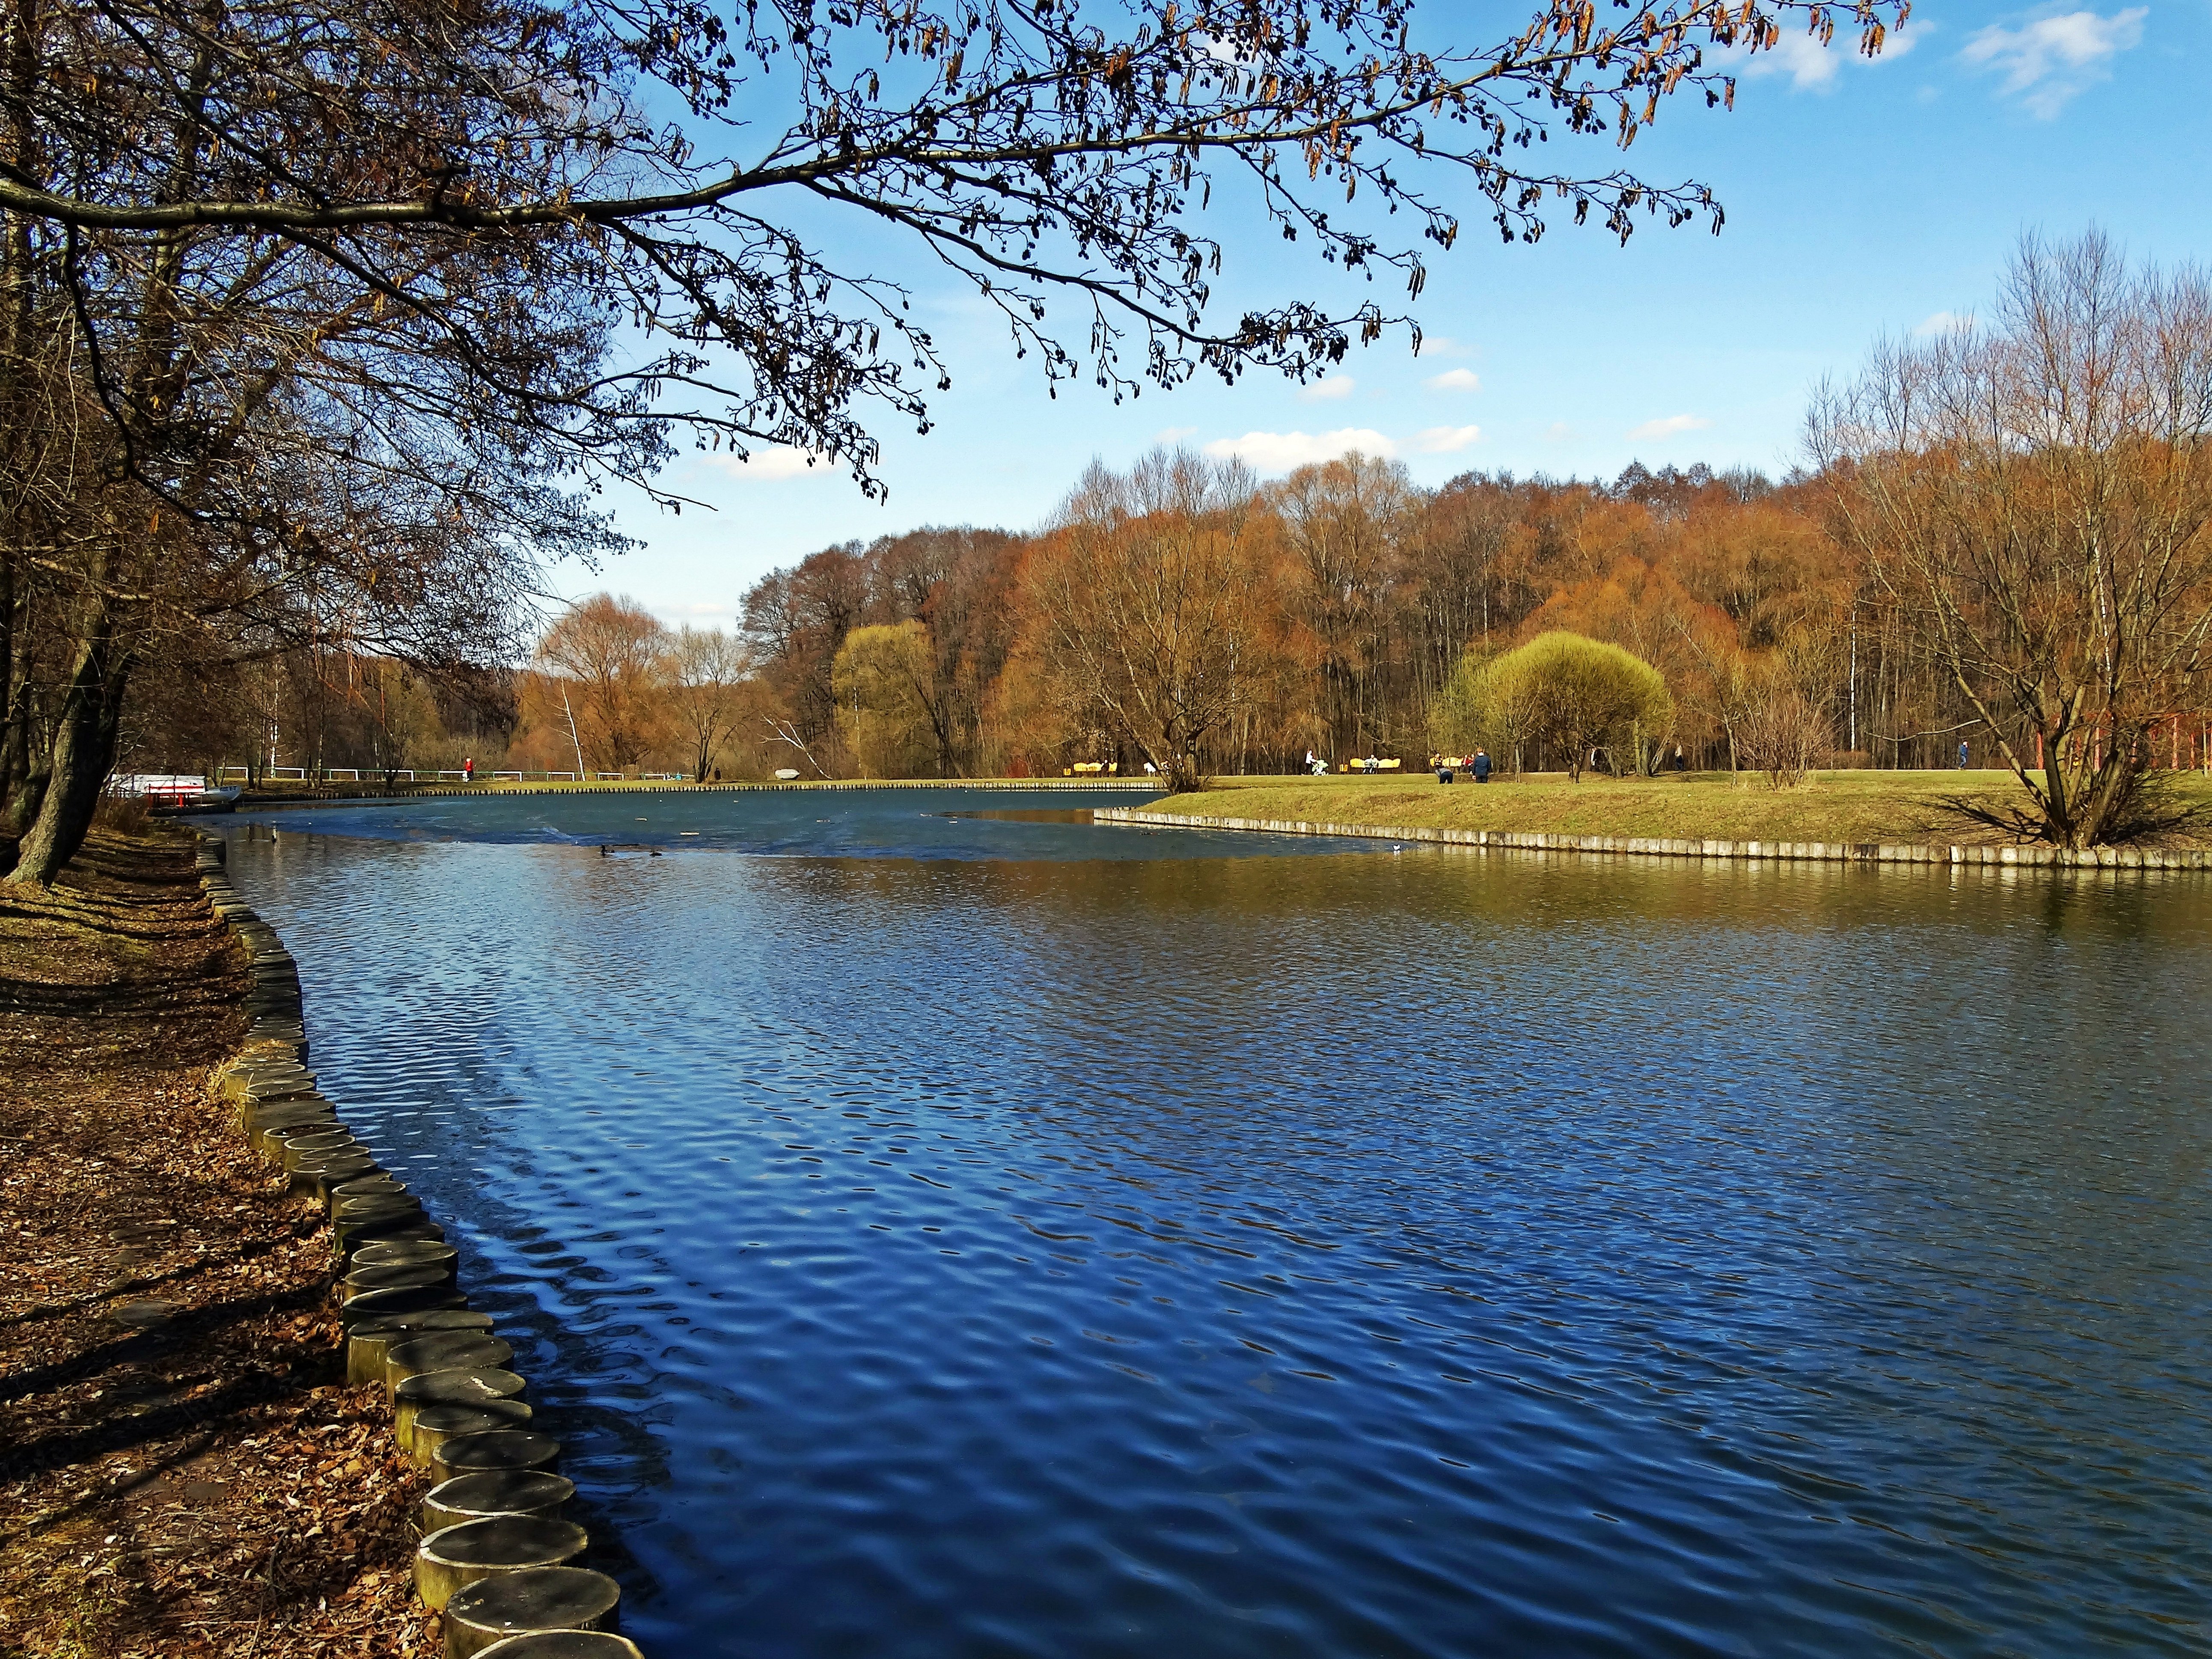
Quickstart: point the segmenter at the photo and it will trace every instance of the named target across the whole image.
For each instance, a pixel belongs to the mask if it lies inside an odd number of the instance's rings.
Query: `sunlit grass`
[[[1205,791],[1164,799],[1148,809],[1184,814],[1356,824],[1620,836],[1843,842],[1978,842],[2002,838],[1946,808],[1946,800],[1963,795],[1995,803],[2018,800],[2024,793],[2007,773],[1978,770],[1909,772],[1860,770],[1817,773],[1799,787],[1775,790],[1760,777],[1701,774],[1626,779],[1588,775],[1577,784],[1558,774],[1441,786],[1431,772],[1389,778],[1337,775],[1320,779],[1218,778]],[[2179,775],[2177,783],[2187,799],[2212,804],[2212,781],[2194,772]]]

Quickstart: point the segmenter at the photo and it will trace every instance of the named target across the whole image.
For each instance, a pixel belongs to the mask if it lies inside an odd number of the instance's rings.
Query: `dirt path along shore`
[[[46,896],[0,887],[0,1659],[186,1659],[261,1655],[336,1659],[438,1652],[436,1625],[414,1601],[410,1576],[422,1479],[391,1444],[375,1389],[348,1390],[330,1291],[331,1251],[313,1214],[243,1142],[209,1083],[244,1030],[245,960],[198,890],[187,835],[101,831]]]

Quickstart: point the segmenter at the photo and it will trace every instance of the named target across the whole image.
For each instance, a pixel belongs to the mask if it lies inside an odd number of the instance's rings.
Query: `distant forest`
[[[1079,761],[1139,764],[1125,723],[1069,682],[1071,647],[1118,647],[1130,632],[1182,628],[1194,653],[1210,643],[1219,714],[1196,738],[1198,769],[1220,773],[1293,771],[1310,750],[1331,763],[1369,755],[1421,759],[1431,750],[1431,708],[1467,653],[1488,657],[1546,630],[1565,629],[1620,645],[1661,669],[1676,704],[1672,744],[1698,769],[1735,766],[1744,723],[1784,694],[1818,712],[1829,764],[1920,768],[1948,760],[1971,714],[1821,517],[1826,490],[1747,472],[1630,467],[1609,483],[1472,473],[1425,491],[1397,464],[1352,456],[1262,485],[1188,457],[1158,456],[1152,473],[1205,472],[1203,500],[1168,484],[1115,512],[1124,563],[1172,571],[1191,592],[1158,596],[1183,616],[1116,611],[1098,583],[1068,586],[1068,566],[1097,525],[1098,498],[1142,480],[1092,472],[1052,525],[1030,533],[958,526],[835,544],[761,579],[744,595],[736,637],[665,628],[632,602],[600,595],[556,620],[527,664],[431,683],[396,663],[342,651],[297,650],[230,675],[219,696],[198,676],[180,702],[152,676],[125,744],[147,768],[275,759],[287,767],[561,769],[760,778],[783,766],[827,777],[1055,775]]]

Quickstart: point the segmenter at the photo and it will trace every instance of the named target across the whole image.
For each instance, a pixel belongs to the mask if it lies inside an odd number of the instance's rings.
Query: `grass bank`
[[[1800,787],[1774,791],[1762,779],[1705,774],[1625,779],[1591,776],[1577,784],[1560,774],[1440,786],[1432,773],[1401,777],[1219,778],[1204,791],[1162,799],[1146,810],[1185,815],[1524,833],[1746,841],[1980,844],[2003,840],[1998,834],[1962,820],[1944,805],[1948,797],[1968,796],[1995,803],[2017,800],[2022,793],[2008,774],[1989,771],[1893,772],[1866,770],[1816,774]],[[2212,805],[2212,781],[2191,772],[2179,781],[2185,799]],[[2181,844],[2205,845],[2203,836]]]
[[[326,1237],[272,1169],[249,1152],[210,1084],[245,1031],[243,954],[200,894],[185,835],[97,833],[49,893],[0,887],[0,1656],[59,1659],[190,1659],[253,1653],[349,1659],[434,1653],[437,1641],[411,1595],[412,1505],[423,1484],[385,1436],[380,1391],[345,1388]]]

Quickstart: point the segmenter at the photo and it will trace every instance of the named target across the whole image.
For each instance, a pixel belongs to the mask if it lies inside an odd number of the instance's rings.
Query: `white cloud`
[[[1713,424],[1709,418],[1686,414],[1648,421],[1631,429],[1627,435],[1631,440],[1645,441],[1665,439],[1686,432],[1705,429]]]
[[[1972,313],[1958,313],[1947,310],[1939,310],[1924,319],[1912,329],[1911,333],[1915,338],[1926,338],[1971,327],[1975,320]]]
[[[710,453],[703,458],[708,465],[739,478],[771,481],[789,479],[811,473],[825,476],[835,471],[826,456],[816,452],[779,447],[764,447],[743,456],[726,452]]]
[[[1194,426],[1176,426],[1163,428],[1154,434],[1154,443],[1172,447],[1194,435],[1199,428]]]
[[[2107,61],[2139,44],[2148,7],[2136,6],[2105,16],[2088,10],[2042,15],[2013,28],[1993,24],[1975,33],[1960,54],[1967,64],[2001,73],[2002,92],[2019,95],[2024,106],[2039,118],[2053,118],[2075,95],[2108,75]]]
[[[1454,357],[1466,355],[1466,349],[1462,343],[1449,337],[1437,335],[1424,335],[1416,356],[1419,357]]]
[[[1480,441],[1481,430],[1478,425],[1467,425],[1459,427],[1436,427],[1425,429],[1415,435],[1412,441],[1413,448],[1419,453],[1439,454],[1455,453]]]
[[[1577,434],[1568,423],[1564,422],[1555,422],[1548,427],[1545,435],[1547,441],[1554,442],[1562,442],[1572,440]]]
[[[1846,22],[1838,26],[1832,39],[1825,44],[1810,31],[1786,29],[1774,47],[1752,56],[1745,66],[1746,76],[1755,77],[1787,74],[1797,90],[1826,90],[1845,63],[1870,65],[1895,61],[1908,54],[1934,27],[1924,22],[1887,32],[1880,56],[1870,60],[1859,51],[1859,33]]]
[[[1356,383],[1352,377],[1345,375],[1330,375],[1320,380],[1302,387],[1298,395],[1304,401],[1333,401],[1350,396],[1355,388]]]
[[[729,614],[730,607],[722,604],[709,602],[695,602],[685,607],[686,614],[695,617],[719,616]]]
[[[1753,78],[1781,74],[1790,75],[1793,88],[1801,90],[1826,88],[1833,80],[1842,59],[1832,45],[1823,45],[1817,37],[1806,33],[1786,30],[1778,42],[1768,51],[1753,58],[1747,66],[1746,74]]]
[[[1250,432],[1238,438],[1218,440],[1205,446],[1205,453],[1217,459],[1240,459],[1263,474],[1281,474],[1306,465],[1334,459],[1355,452],[1382,459],[1395,459],[1398,445],[1386,435],[1372,429],[1346,428],[1322,434]]]
[[[1425,383],[1431,390],[1440,391],[1477,392],[1480,390],[1480,380],[1474,371],[1465,368],[1455,368],[1430,378]]]

